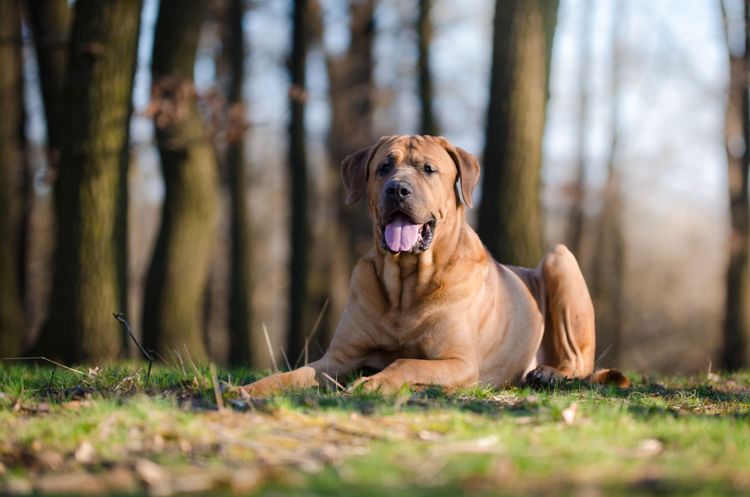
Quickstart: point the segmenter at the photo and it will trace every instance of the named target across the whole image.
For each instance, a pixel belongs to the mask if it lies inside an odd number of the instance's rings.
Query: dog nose
[[[388,197],[393,199],[404,200],[412,194],[412,187],[408,183],[401,181],[390,181],[386,186],[386,193]]]

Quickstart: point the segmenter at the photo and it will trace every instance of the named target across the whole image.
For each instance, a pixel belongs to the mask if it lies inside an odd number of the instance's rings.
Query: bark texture
[[[421,113],[420,128],[420,133],[426,135],[438,135],[439,133],[433,110],[433,80],[430,57],[431,57],[432,25],[430,17],[432,5],[432,0],[420,0],[417,24],[418,54],[418,75],[419,93]]]
[[[21,9],[19,4],[13,0],[0,0],[0,68],[0,108],[3,114],[0,124],[0,357],[20,355],[24,334],[22,304],[18,259],[19,219],[21,199],[20,181],[24,168],[22,147],[23,133],[23,121],[21,33]]]
[[[570,250],[580,258],[580,252],[584,231],[585,218],[584,211],[586,188],[587,167],[586,152],[588,124],[588,98],[590,82],[590,70],[592,27],[594,5],[591,0],[586,0],[581,11],[582,20],[578,43],[580,44],[578,68],[578,83],[579,87],[577,121],[578,133],[576,147],[576,175],[572,188],[572,198],[569,219],[567,242]]]
[[[228,102],[229,108],[228,139],[226,161],[230,199],[231,227],[231,248],[229,329],[230,333],[230,362],[234,364],[248,364],[251,359],[251,333],[252,329],[251,316],[251,249],[249,219],[247,208],[247,184],[244,147],[244,127],[242,121],[245,115],[242,90],[245,72],[244,68],[245,56],[244,41],[242,21],[244,12],[243,0],[230,0],[227,10],[225,48],[229,69]]]
[[[55,190],[55,202],[57,225],[54,275],[49,314],[37,346],[37,353],[70,361],[106,360],[116,358],[122,347],[121,331],[111,314],[120,306],[117,264],[119,249],[116,229],[121,158],[127,144],[133,76],[140,18],[141,1],[133,0],[77,0],[64,87],[59,116],[61,159]]]
[[[346,303],[350,273],[357,259],[369,250],[372,244],[372,234],[367,222],[368,216],[365,201],[350,207],[344,205],[345,194],[340,177],[340,163],[347,155],[374,143],[373,116],[375,91],[372,71],[374,66],[373,45],[375,37],[374,0],[358,0],[349,3],[349,18],[350,44],[345,53],[339,56],[327,55],[326,60],[329,79],[329,96],[331,107],[331,124],[327,141],[330,164],[326,191],[322,193],[320,204],[326,204],[326,222],[315,250],[319,255],[318,259],[323,261],[310,284],[312,308],[308,314],[308,326],[312,327],[314,319],[328,300],[329,306],[321,325],[321,338],[327,331],[330,338]],[[313,347],[310,352],[315,354],[319,348]]]
[[[543,253],[542,228],[542,215],[540,201],[540,172],[552,42],[557,14],[558,0],[496,0],[491,77],[481,201],[478,229],[480,236],[496,259],[503,263],[535,267]]]
[[[26,8],[29,15],[29,24],[33,33],[35,50],[39,69],[39,77],[47,129],[47,135],[50,163],[50,167],[56,168],[60,153],[60,137],[61,127],[58,122],[68,53],[71,11],[67,0],[26,0]]]
[[[308,292],[308,255],[309,238],[307,209],[308,189],[305,132],[305,102],[307,97],[305,72],[308,36],[308,24],[309,0],[295,0],[292,15],[292,48],[289,67],[291,83],[289,91],[291,114],[289,125],[289,143],[288,158],[291,182],[291,207],[290,240],[291,253],[290,266],[290,285],[288,314],[287,353],[289,358],[296,358],[303,350],[306,333],[305,320],[305,310]]]
[[[161,0],[156,26],[152,62],[154,119],[165,189],[161,223],[146,280],[142,325],[145,345],[163,355],[186,350],[194,360],[205,360],[207,356],[202,329],[203,298],[209,272],[210,252],[216,224],[218,175],[215,153],[198,110],[193,83],[193,72],[201,27],[207,7],[207,0]]]
[[[621,181],[619,144],[621,132],[620,115],[620,95],[621,69],[620,28],[624,14],[624,0],[617,0],[614,7],[616,19],[621,20],[613,24],[612,37],[612,67],[610,95],[610,133],[611,138],[607,169],[607,177],[602,196],[602,205],[597,222],[596,244],[594,248],[592,293],[596,311],[597,347],[597,357],[602,357],[599,366],[619,366],[622,352],[622,333],[624,310],[624,288],[626,256],[624,234],[624,205]]]
[[[748,71],[750,67],[750,29],[747,24],[750,20],[750,1],[744,0],[742,14],[744,22],[743,44],[739,50],[732,50],[728,43],[729,37],[727,32],[727,44],[729,59],[730,77],[725,118],[725,138],[728,168],[728,187],[731,226],[729,244],[729,262],[726,275],[726,297],[721,364],[724,369],[736,370],[750,365],[750,268],[748,263],[750,256],[750,221],[748,185],[748,175],[750,171],[750,107],[748,99]],[[728,29],[727,10],[723,9],[725,29]]]

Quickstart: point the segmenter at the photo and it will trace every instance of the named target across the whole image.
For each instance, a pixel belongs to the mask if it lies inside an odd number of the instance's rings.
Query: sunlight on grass
[[[343,486],[360,495],[407,494],[454,495],[469,491],[484,495],[577,495],[581,489],[617,495],[638,492],[665,495],[738,495],[750,490],[750,376],[746,373],[713,378],[644,378],[627,391],[573,383],[553,389],[471,387],[450,393],[437,388],[403,390],[392,398],[364,392],[345,394],[325,389],[307,389],[268,399],[242,400],[231,392],[231,385],[245,384],[261,375],[246,369],[218,371],[228,409],[217,410],[208,367],[155,367],[148,381],[140,363],[120,363],[100,369],[79,368],[87,374],[25,364],[6,364],[0,367],[0,487],[7,492],[35,489],[42,492],[79,485],[100,485],[101,492],[149,493],[194,491],[241,492],[262,487],[282,495],[335,495]]]

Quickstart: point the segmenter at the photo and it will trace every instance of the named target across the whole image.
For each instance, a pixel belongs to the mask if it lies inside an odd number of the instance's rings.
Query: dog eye
[[[389,161],[388,161],[381,163],[377,168],[377,173],[380,177],[388,173],[392,168],[392,163]]]
[[[425,164],[423,167],[423,171],[428,174],[430,174],[437,173],[437,169],[436,169],[430,164]]]

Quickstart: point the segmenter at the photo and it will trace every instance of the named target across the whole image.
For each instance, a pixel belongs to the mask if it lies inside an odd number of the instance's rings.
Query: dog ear
[[[472,193],[478,183],[480,174],[480,168],[478,160],[471,154],[462,148],[451,145],[448,141],[441,137],[442,144],[456,165],[461,185],[461,193],[464,202],[469,208],[473,207],[473,202]]]
[[[341,176],[346,192],[346,205],[351,205],[357,202],[364,194],[366,186],[367,174],[367,167],[371,154],[371,150],[375,147],[369,147],[357,151],[345,157],[341,164]]]
[[[388,140],[392,136],[385,136],[380,138],[376,144],[370,147],[359,150],[345,157],[341,164],[341,176],[346,192],[346,197],[345,201],[346,205],[351,205],[355,203],[365,194],[367,179],[368,165],[376,151],[384,141]]]
[[[457,164],[461,185],[461,190],[464,201],[469,208],[473,207],[473,200],[472,195],[474,190],[478,183],[480,175],[480,168],[478,160],[471,154],[460,147],[456,147]]]

